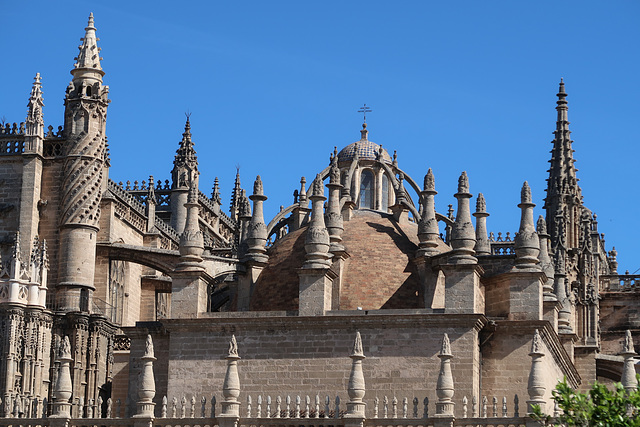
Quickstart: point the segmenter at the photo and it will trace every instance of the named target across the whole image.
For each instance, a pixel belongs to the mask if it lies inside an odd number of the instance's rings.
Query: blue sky
[[[520,187],[525,179],[531,184],[537,215],[541,213],[556,115],[555,102],[560,76],[565,78],[579,179],[586,205],[598,215],[599,231],[606,234],[607,248],[617,246],[621,271],[640,269],[637,182],[640,75],[637,47],[640,41],[640,2],[551,1],[517,2],[440,1],[206,2],[58,1],[3,2],[0,34],[3,48],[1,72],[0,115],[12,122],[24,120],[31,83],[36,71],[43,75],[46,125],[62,125],[64,92],[89,13],[93,11],[111,97],[107,125],[112,161],[110,176],[114,181],[155,178],[168,179],[187,110],[191,112],[192,132],[200,160],[201,190],[208,194],[216,176],[220,179],[224,202],[229,201],[236,165],[240,165],[243,186],[249,190],[256,175],[261,174],[268,199],[265,206],[267,223],[281,205],[290,205],[301,175],[310,179],[327,165],[329,153],[359,139],[362,116],[356,112],[364,102],[374,110],[368,115],[369,137],[391,152],[397,150],[400,167],[420,183],[429,166],[436,177],[436,209],[443,214],[452,202],[460,172],[467,170],[473,195],[483,192],[487,201],[489,231],[513,232],[518,229]]]

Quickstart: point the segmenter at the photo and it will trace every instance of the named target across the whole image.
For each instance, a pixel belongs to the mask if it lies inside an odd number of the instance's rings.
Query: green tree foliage
[[[539,406],[534,406],[532,417],[544,425],[587,426],[621,426],[640,427],[640,387],[630,392],[626,391],[620,383],[616,383],[613,389],[609,389],[604,385],[596,382],[588,393],[575,392],[564,380],[558,384],[553,392],[553,397],[560,410],[560,415],[554,418],[543,414]]]

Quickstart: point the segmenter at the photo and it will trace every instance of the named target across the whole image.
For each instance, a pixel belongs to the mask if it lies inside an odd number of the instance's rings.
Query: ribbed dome
[[[362,136],[360,140],[355,142],[342,149],[338,154],[338,162],[351,161],[354,157],[357,151],[358,156],[360,159],[371,160],[378,160],[380,155],[379,151],[381,146],[367,139],[368,133],[365,122],[361,131]],[[392,159],[386,150],[383,149],[382,154],[382,160],[386,163],[392,163]]]
[[[417,225],[412,223],[399,225],[389,214],[367,210],[355,210],[351,220],[344,223],[343,243],[350,256],[346,261],[342,275],[339,306],[341,310],[354,310],[360,307],[365,310],[423,308],[424,302],[417,271],[412,261],[418,248]],[[288,234],[278,241],[268,250],[269,261],[256,283],[250,309],[255,311],[274,310],[298,310],[299,279],[298,270],[302,267],[305,260],[305,250],[304,246],[307,226]],[[438,242],[440,251],[445,252],[451,249],[442,242]]]

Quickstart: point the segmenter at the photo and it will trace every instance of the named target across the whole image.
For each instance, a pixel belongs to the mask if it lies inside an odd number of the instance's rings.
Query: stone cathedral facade
[[[176,152],[170,180],[137,177],[120,184],[109,179],[108,125],[109,91],[91,15],[67,89],[63,125],[56,129],[43,123],[44,100],[40,74],[36,74],[30,93],[26,118],[0,128],[0,416],[41,416],[49,411],[62,359],[69,370],[72,386],[71,415],[105,414],[117,405],[123,417],[135,414],[141,361],[149,334],[155,345],[156,411],[164,398],[191,401],[221,388],[226,368],[222,355],[232,334],[240,350],[240,401],[251,395],[336,395],[344,391],[351,362],[347,356],[356,331],[360,333],[367,398],[383,401],[397,393],[435,400],[442,338],[445,333],[457,397],[479,400],[484,396],[520,396],[524,412],[532,355],[542,365],[537,402],[550,404],[551,390],[563,376],[574,387],[585,388],[595,381],[620,381],[624,363],[633,354],[633,340],[620,347],[627,329],[640,345],[640,276],[618,273],[615,248],[607,248],[596,219],[584,202],[576,174],[564,82],[557,93],[557,113],[543,217],[533,218],[534,199],[526,181],[522,187],[519,231],[513,236],[486,232],[491,202],[470,193],[469,179],[463,171],[449,212],[436,212],[437,179],[429,169],[422,179],[413,179],[382,146],[370,141],[365,123],[356,142],[334,151],[326,168],[301,179],[292,204],[270,219],[263,218],[263,205],[273,184],[257,177],[251,187],[243,188],[237,175],[230,206],[222,201],[217,179],[210,196],[202,192],[195,147],[188,118]],[[461,417],[461,403],[449,410]]]

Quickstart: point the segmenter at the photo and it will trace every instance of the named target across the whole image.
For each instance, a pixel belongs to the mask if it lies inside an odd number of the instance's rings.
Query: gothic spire
[[[242,190],[240,181],[239,166],[236,166],[236,173],[234,186],[231,197],[230,214],[231,217],[234,221],[238,219],[238,212],[240,208],[240,199]]]
[[[553,147],[551,153],[550,167],[545,202],[545,207],[547,214],[548,229],[551,234],[552,247],[556,242],[558,238],[555,232],[555,218],[560,209],[565,215],[576,210],[568,208],[582,205],[582,197],[576,174],[577,170],[574,165],[572,142],[569,128],[567,95],[562,78],[558,92],[556,129],[554,133]],[[577,237],[570,233],[567,243],[569,248],[577,246]],[[580,219],[570,217],[568,227],[571,231],[571,225]]]
[[[100,60],[102,59],[100,56],[100,49],[97,45],[96,29],[94,25],[94,18],[92,12],[89,17],[88,23],[85,29],[85,36],[81,39],[82,43],[79,47],[79,53],[75,60],[74,69],[70,72],[74,76],[74,80],[81,77],[87,73],[91,73],[93,77],[101,81],[101,77],[105,74],[101,67]]]
[[[191,186],[191,181],[196,179],[198,174],[198,164],[196,152],[194,148],[194,144],[192,140],[191,130],[189,116],[187,116],[185,128],[174,159],[174,167],[172,173],[173,189],[189,189]]]
[[[194,144],[192,140],[191,130],[189,117],[187,117],[185,125],[185,130],[182,135],[184,136],[181,141],[175,157],[174,164],[181,163],[196,166],[197,170],[197,159],[196,152],[194,148]]]

